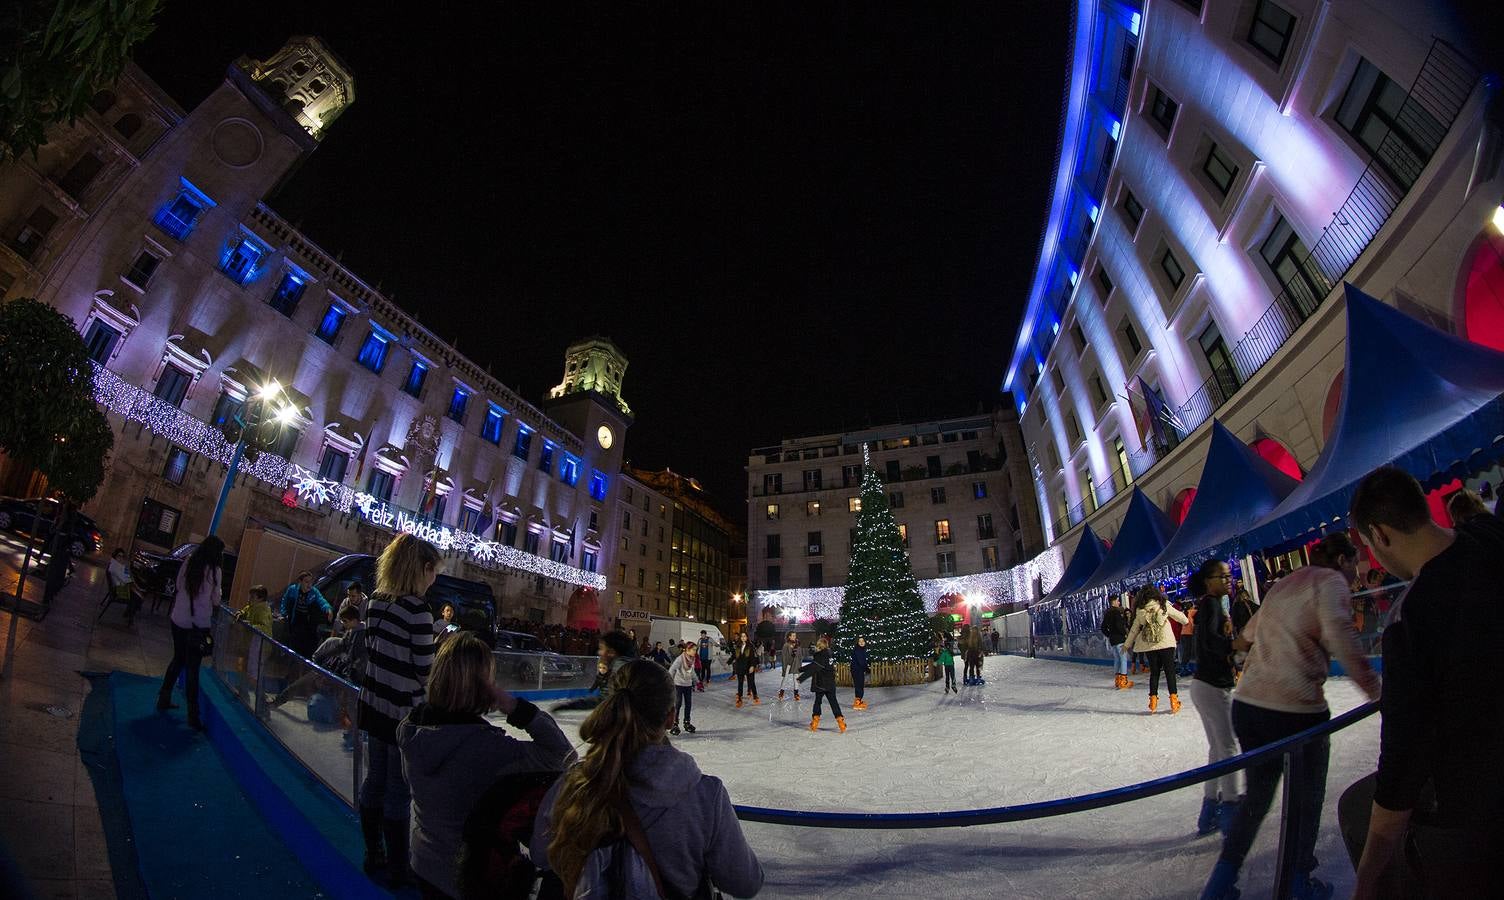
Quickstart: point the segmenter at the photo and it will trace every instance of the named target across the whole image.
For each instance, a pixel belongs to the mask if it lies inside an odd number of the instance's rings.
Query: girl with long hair
[[[435,547],[409,534],[400,534],[385,548],[376,562],[376,591],[368,601],[366,618],[367,662],[361,681],[358,716],[359,727],[368,736],[368,763],[359,796],[360,817],[365,847],[364,869],[368,875],[385,869],[393,887],[408,883],[408,831],[410,795],[395,734],[399,722],[423,700],[434,651],[433,614],[424,596],[437,578],[441,556]]]
[[[657,872],[668,896],[698,896],[710,881],[725,892],[738,897],[752,897],[762,888],[763,869],[744,837],[727,791],[719,779],[702,774],[692,757],[672,747],[665,736],[674,715],[674,690],[668,673],[648,660],[632,659],[612,676],[614,691],[580,725],[580,734],[590,749],[550,790],[539,808],[530,851],[534,864],[553,871],[563,883],[565,896],[574,897],[581,879],[604,874],[587,866],[596,850],[625,840],[630,827],[644,835],[653,860],[643,859]]]
[[[187,703],[187,722],[194,730],[203,730],[199,704],[199,682],[201,661],[212,649],[210,634],[213,611],[222,602],[221,569],[224,545],[220,539],[212,535],[205,538],[189,555],[177,574],[173,604],[170,616],[173,645],[173,657],[163,677],[156,708],[161,711],[177,708],[171,702],[173,688],[181,672],[185,674],[185,699]]]
[[[1182,705],[1176,689],[1176,661],[1175,657],[1176,639],[1169,623],[1174,620],[1184,625],[1186,616],[1170,604],[1157,586],[1149,585],[1140,590],[1137,601],[1138,611],[1124,644],[1148,657],[1150,673],[1148,710],[1152,715],[1157,709],[1160,676],[1164,675],[1168,687],[1171,713],[1177,713]]]
[[[830,638],[822,634],[817,640],[812,658],[798,677],[801,681],[807,678],[811,681],[814,700],[810,730],[817,731],[819,726],[822,698],[828,701],[841,733],[846,732],[846,724],[835,695],[836,681],[834,666],[831,661]]]
[[[1237,746],[1231,719],[1232,691],[1235,685],[1233,653],[1234,630],[1228,597],[1232,581],[1230,568],[1224,560],[1213,558],[1206,561],[1190,578],[1190,593],[1196,600],[1195,656],[1197,663],[1190,691],[1207,738],[1209,764],[1237,755]],[[1229,822],[1238,801],[1238,774],[1234,772],[1204,783],[1204,797],[1197,824],[1198,835],[1207,835]]]

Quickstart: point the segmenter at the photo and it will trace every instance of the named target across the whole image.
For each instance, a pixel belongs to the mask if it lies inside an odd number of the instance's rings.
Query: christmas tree
[[[882,483],[871,466],[865,445],[859,510],[850,569],[840,611],[840,636],[838,658],[846,662],[858,636],[865,636],[869,660],[876,662],[930,657],[931,651],[931,632],[922,597]]]

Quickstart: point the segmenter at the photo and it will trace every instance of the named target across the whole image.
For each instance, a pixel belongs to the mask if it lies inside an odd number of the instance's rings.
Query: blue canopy
[[[1219,421],[1213,419],[1208,452],[1191,507],[1177,532],[1158,557],[1142,568],[1150,577],[1164,577],[1175,564],[1198,562],[1202,559],[1232,552],[1243,535],[1297,488],[1298,482],[1276,468],[1240,440]]]
[[[1057,584],[1042,598],[1041,602],[1053,601],[1080,588],[1101,564],[1107,552],[1100,538],[1095,533],[1087,523],[1083,528],[1082,534],[1071,559]]]
[[[1347,315],[1346,368],[1339,409],[1330,439],[1306,478],[1244,538],[1246,546],[1280,548],[1316,538],[1320,531],[1345,519],[1350,499],[1359,481],[1374,468],[1392,464],[1409,472],[1429,488],[1485,468],[1504,455],[1504,354],[1437,330],[1345,284]]]
[[[1112,586],[1138,573],[1161,553],[1175,531],[1175,527],[1166,514],[1155,506],[1139,488],[1134,487],[1124,519],[1111,549],[1101,564],[1077,593]]]

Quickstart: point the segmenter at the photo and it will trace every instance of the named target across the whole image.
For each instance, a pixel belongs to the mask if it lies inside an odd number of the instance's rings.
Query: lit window
[[[779,504],[775,503],[770,503],[766,505],[766,517],[771,520],[775,520],[779,518],[780,514]]]
[[[269,302],[270,306],[286,316],[292,316],[301,298],[306,290],[306,280],[294,272],[285,272]]]
[[[597,470],[592,470],[592,474],[590,482],[590,494],[592,498],[598,501],[603,501],[607,498],[608,486],[607,476],[603,473]]]
[[[567,484],[571,486],[577,485],[581,470],[581,462],[579,458],[566,452],[560,466],[560,478]]]
[[[378,374],[383,370],[386,360],[389,347],[389,339],[372,330],[368,336],[357,356],[357,362],[371,371]]]
[[[948,544],[952,541],[949,521],[945,519],[935,521],[935,540],[936,544]]]
[[[170,447],[162,474],[165,480],[174,485],[181,485],[185,477],[191,456],[187,451],[174,446]]]
[[[556,446],[552,441],[545,440],[540,454],[540,458],[538,467],[540,471],[547,472],[551,472]]]
[[[427,364],[419,360],[414,360],[410,369],[409,374],[404,383],[402,391],[416,398],[420,396],[425,383],[428,370]]]
[[[470,394],[462,388],[456,387],[452,394],[446,416],[457,423],[463,423]]]
[[[181,189],[174,199],[159,210],[153,221],[161,230],[180,241],[185,239],[192,231],[204,211],[216,205],[210,199],[185,179],[180,179]]]
[[[988,495],[987,485],[985,481],[979,481],[972,484],[974,499],[985,499]]]
[[[861,511],[861,501],[860,497],[852,497],[848,499],[848,511],[851,513],[857,513]]]
[[[909,547],[909,539],[906,524],[900,523],[898,527],[902,545],[905,549]]]
[[[338,304],[331,303],[327,309],[316,332],[316,336],[327,343],[333,345],[347,316],[346,310]]]
[[[242,235],[232,240],[221,262],[220,270],[236,284],[243,285],[254,279],[259,265],[270,251],[258,242],[247,236]]]
[[[528,459],[530,454],[531,438],[534,430],[523,424],[519,423],[518,429],[512,453],[513,456],[524,460]]]
[[[506,412],[494,404],[488,404],[486,416],[481,429],[481,436],[487,441],[496,445],[500,444],[505,416]]]
[[[812,517],[819,516],[820,512],[820,502],[817,500],[811,500],[806,502],[806,515]]]

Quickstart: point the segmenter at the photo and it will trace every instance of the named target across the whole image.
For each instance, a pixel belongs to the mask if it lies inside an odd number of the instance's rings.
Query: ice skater
[[[964,684],[971,686],[979,686],[985,684],[982,675],[983,644],[980,629],[974,626],[967,626],[964,631],[961,645],[965,669],[965,677]]]
[[[1100,629],[1113,649],[1115,658],[1115,687],[1120,690],[1132,687],[1134,683],[1128,679],[1130,655],[1126,648],[1125,640],[1131,625],[1130,617],[1122,605],[1121,595],[1113,594],[1110,600],[1110,605],[1104,615]]]
[[[868,660],[865,636],[858,636],[852,651],[850,670],[854,688],[853,710],[867,710],[868,706],[864,699],[864,690],[866,677],[870,669]]]
[[[799,682],[810,678],[815,701],[810,726],[810,731],[818,731],[821,714],[822,697],[828,700],[837,722],[839,731],[844,733],[847,727],[836,698],[835,691],[836,686],[835,671],[830,659],[829,638],[822,634],[817,640],[812,658],[805,666],[798,677]]]
[[[735,705],[738,709],[743,705],[744,689],[749,693],[754,705],[760,705],[755,679],[759,664],[759,647],[752,643],[747,632],[743,631],[733,653],[732,668],[737,680],[737,694]]]
[[[1232,582],[1230,568],[1222,559],[1213,558],[1206,561],[1190,578],[1190,595],[1197,598],[1195,621],[1200,624],[1193,633],[1197,663],[1190,689],[1195,708],[1201,719],[1208,740],[1208,764],[1237,755],[1238,749],[1231,716],[1234,679],[1233,645],[1234,631],[1228,595]],[[1220,829],[1225,833],[1236,811],[1240,796],[1238,772],[1231,773],[1204,783],[1204,797],[1197,823],[1197,835],[1206,836]]]
[[[801,663],[801,648],[796,634],[791,631],[788,635],[785,643],[780,652],[780,658],[782,667],[778,700],[784,700],[789,680],[793,678],[793,698],[796,702],[801,699],[799,688],[798,674]]]
[[[691,721],[692,698],[698,682],[697,667],[697,649],[695,644],[685,640],[680,648],[680,653],[668,667],[669,674],[673,682],[676,695],[673,724],[669,733],[677,736],[680,732],[680,712],[681,706],[683,711],[683,729],[692,734],[697,730]]]
[[[1157,711],[1159,682],[1162,673],[1166,677],[1171,713],[1178,713],[1181,707],[1176,685],[1176,638],[1169,624],[1172,620],[1184,624],[1186,616],[1169,603],[1157,587],[1149,584],[1140,591],[1137,603],[1139,611],[1124,643],[1133,650],[1145,654],[1149,657],[1150,673],[1148,710],[1151,714]]]
[[[697,689],[704,692],[710,678],[711,667],[712,644],[706,630],[701,630],[698,644],[699,674],[699,682]]]
[[[936,662],[944,669],[945,681],[944,693],[957,692],[954,660],[955,656],[951,641],[947,639],[939,642],[936,658]]]

